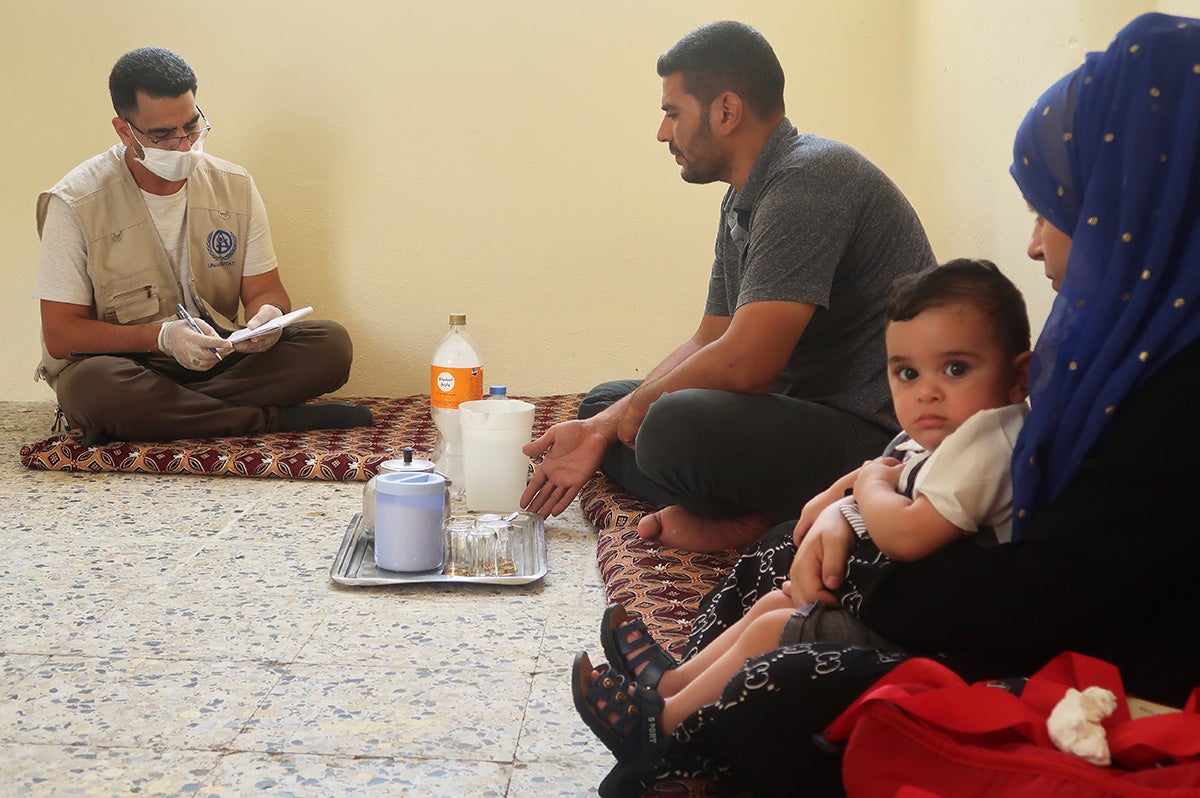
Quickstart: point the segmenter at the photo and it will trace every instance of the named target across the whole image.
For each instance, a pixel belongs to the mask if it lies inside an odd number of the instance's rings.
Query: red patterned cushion
[[[239,437],[181,440],[163,443],[116,442],[100,446],[85,446],[66,434],[23,446],[20,453],[21,463],[31,469],[70,471],[161,473],[272,477],[341,481],[370,479],[383,461],[399,457],[404,446],[412,446],[420,456],[429,456],[436,438],[427,394],[399,398],[363,397],[345,400],[370,407],[376,421],[372,427]],[[534,436],[540,435],[551,424],[574,417],[582,394],[568,394],[524,398],[535,405]]]
[[[598,560],[608,600],[623,603],[630,612],[640,615],[655,638],[678,656],[682,654],[700,599],[730,571],[738,556],[736,550],[710,553],[687,552],[641,540],[636,533],[637,522],[643,514],[656,508],[637,499],[600,474],[586,484],[580,494],[581,509],[598,531]]]

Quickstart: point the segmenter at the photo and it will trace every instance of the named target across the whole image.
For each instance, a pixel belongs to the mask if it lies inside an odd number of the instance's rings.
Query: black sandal
[[[630,619],[624,606],[614,602],[606,608],[602,620],[600,634],[602,646],[610,667],[614,669],[628,681],[635,682],[641,687],[652,690],[656,688],[664,673],[679,666],[679,662],[658,644],[652,637],[641,619]]]
[[[587,654],[581,651],[575,658],[572,675],[572,690],[575,707],[588,728],[603,742],[622,764],[642,760],[661,751],[670,736],[661,726],[661,717],[665,703],[663,698],[654,691],[643,689],[606,667],[598,672],[593,681],[594,670]]]

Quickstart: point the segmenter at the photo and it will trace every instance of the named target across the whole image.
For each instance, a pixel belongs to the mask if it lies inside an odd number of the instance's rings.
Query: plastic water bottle
[[[488,398],[491,399],[502,400],[507,399],[507,390],[506,385],[491,385],[489,388],[489,394]]]
[[[463,496],[465,488],[461,431],[458,407],[462,402],[483,399],[483,369],[478,347],[466,329],[466,314],[450,314],[449,319],[450,328],[437,345],[431,361],[431,417],[439,432],[439,445],[436,460],[438,470],[450,477],[455,496]]]

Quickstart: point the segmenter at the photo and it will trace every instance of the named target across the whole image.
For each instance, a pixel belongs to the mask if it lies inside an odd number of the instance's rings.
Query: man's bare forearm
[[[88,309],[84,307],[51,302],[43,300],[41,304],[43,337],[50,355],[60,358],[68,358],[73,351],[158,351],[157,341],[160,323],[133,325],[122,325],[105,322],[90,318]]]

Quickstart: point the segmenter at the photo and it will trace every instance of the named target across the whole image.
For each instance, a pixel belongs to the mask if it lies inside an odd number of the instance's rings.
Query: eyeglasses
[[[129,119],[125,120],[133,129],[144,136],[149,144],[168,150],[178,150],[185,139],[193,146],[211,130],[211,125],[201,109],[197,105],[196,109],[204,123],[204,127],[182,136],[154,137],[139,128]]]

